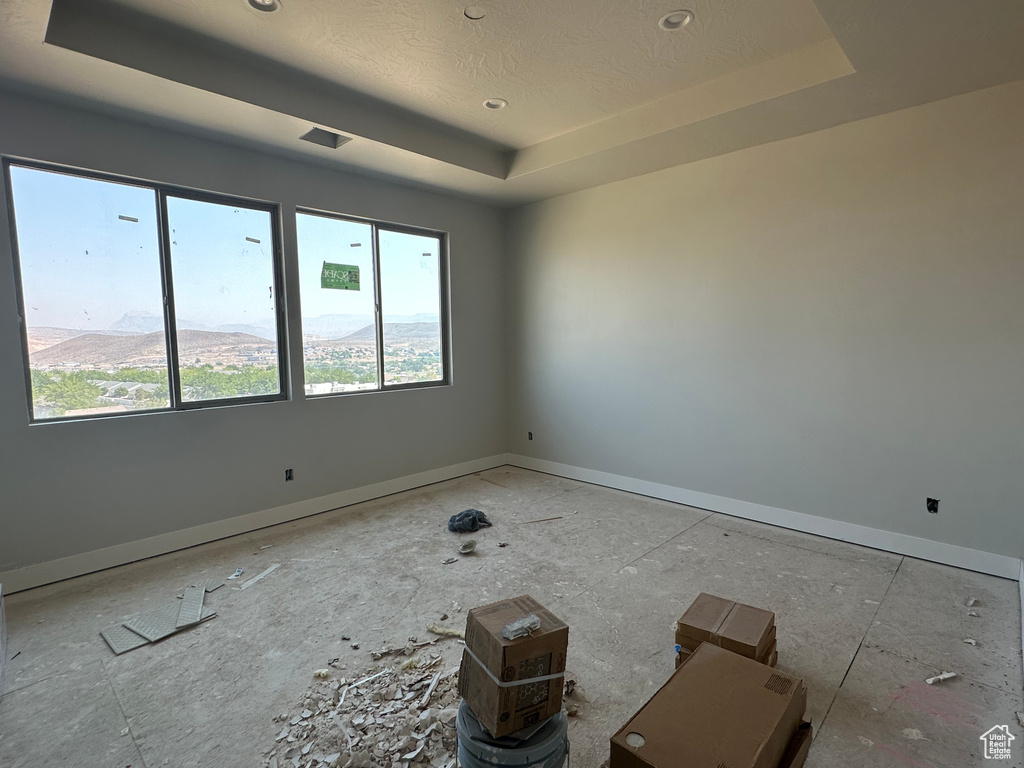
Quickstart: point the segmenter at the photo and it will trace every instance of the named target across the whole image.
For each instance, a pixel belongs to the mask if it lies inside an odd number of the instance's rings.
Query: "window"
[[[284,398],[281,289],[281,268],[274,206],[131,181],[82,175],[43,166],[10,162],[6,169],[14,217],[14,231],[33,420],[47,420]]]
[[[447,383],[447,359],[445,340],[445,267],[442,234],[300,210],[297,217],[305,386],[307,396]]]

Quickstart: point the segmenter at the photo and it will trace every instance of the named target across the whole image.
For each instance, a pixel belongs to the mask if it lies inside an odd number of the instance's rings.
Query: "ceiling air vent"
[[[305,141],[333,149],[336,149],[351,141],[351,137],[314,127],[300,138]]]

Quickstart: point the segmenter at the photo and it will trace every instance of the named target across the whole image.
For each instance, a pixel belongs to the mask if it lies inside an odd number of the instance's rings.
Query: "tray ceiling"
[[[428,0],[281,0],[279,11],[257,12],[242,0],[8,0],[0,6],[0,84],[10,89],[290,155],[511,204],[547,197],[1024,77],[1024,5],[1014,0],[989,0],[971,9],[945,0],[681,0],[682,6],[649,0],[507,0],[477,3],[487,14],[475,22],[464,15],[465,3]],[[336,151],[298,140],[315,125],[353,138]],[[694,11],[694,22],[677,32],[659,30],[658,18],[679,6]],[[507,108],[489,111],[481,102],[494,96],[508,100]]]

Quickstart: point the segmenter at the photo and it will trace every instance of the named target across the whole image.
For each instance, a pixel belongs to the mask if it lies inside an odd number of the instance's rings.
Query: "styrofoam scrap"
[[[206,592],[204,587],[191,587],[186,589],[180,606],[176,623],[176,628],[181,629],[198,623],[202,617],[203,603]]]
[[[926,679],[925,682],[930,685],[940,682],[952,679],[957,677],[957,674],[952,672],[944,672],[939,675],[932,677]]]
[[[973,646],[977,646],[977,641],[971,638],[966,638],[962,641],[966,644],[972,645]]]
[[[426,630],[434,634],[444,637],[453,637],[463,639],[465,638],[465,634],[463,631],[451,628],[440,627],[435,624],[426,624]]]
[[[328,669],[318,669],[313,672],[313,677],[318,678],[328,678],[330,674]]]
[[[244,590],[256,583],[275,570],[280,567],[281,563],[275,563],[259,574],[251,578],[242,584],[240,588]]]

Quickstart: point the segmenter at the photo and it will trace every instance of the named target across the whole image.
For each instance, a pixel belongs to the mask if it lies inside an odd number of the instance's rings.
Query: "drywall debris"
[[[120,735],[123,737],[128,735],[131,728],[127,727],[126,727],[121,731]]]
[[[966,607],[970,608],[974,606],[977,602],[977,598],[971,597],[965,603]]]
[[[930,685],[940,682],[956,678],[958,674],[951,672],[944,672],[939,675],[932,677],[926,679],[925,682]]]
[[[243,569],[239,568],[232,574],[226,578],[229,580],[233,580],[238,578],[244,573]]]
[[[240,589],[244,590],[256,583],[280,567],[281,563],[275,563],[262,572],[246,581],[241,585]]]
[[[444,637],[453,637],[465,640],[465,635],[464,631],[451,628],[440,627],[434,624],[426,624],[426,630],[434,634]]]
[[[962,641],[966,644],[972,645],[973,646],[977,646],[977,641],[971,638],[966,638]]]
[[[973,610],[969,610],[967,615],[970,617],[979,617],[979,615],[977,611]]]
[[[1019,724],[1023,729],[1024,727],[1024,712],[1015,712]]]
[[[428,674],[415,670],[406,672],[384,669],[346,686],[339,681],[314,680],[299,701],[302,712],[291,719],[295,724],[283,729],[264,753],[263,766],[286,768],[365,768],[385,766],[408,768],[413,765],[425,768],[452,768],[455,764],[455,719],[459,699],[455,679],[458,667],[442,673]],[[428,663],[433,666],[442,660],[436,655]]]
[[[456,613],[461,612],[462,609],[460,604],[456,601],[453,601],[452,613]]]
[[[442,565],[448,565],[457,562],[457,558],[453,557],[449,557],[442,561]]]

